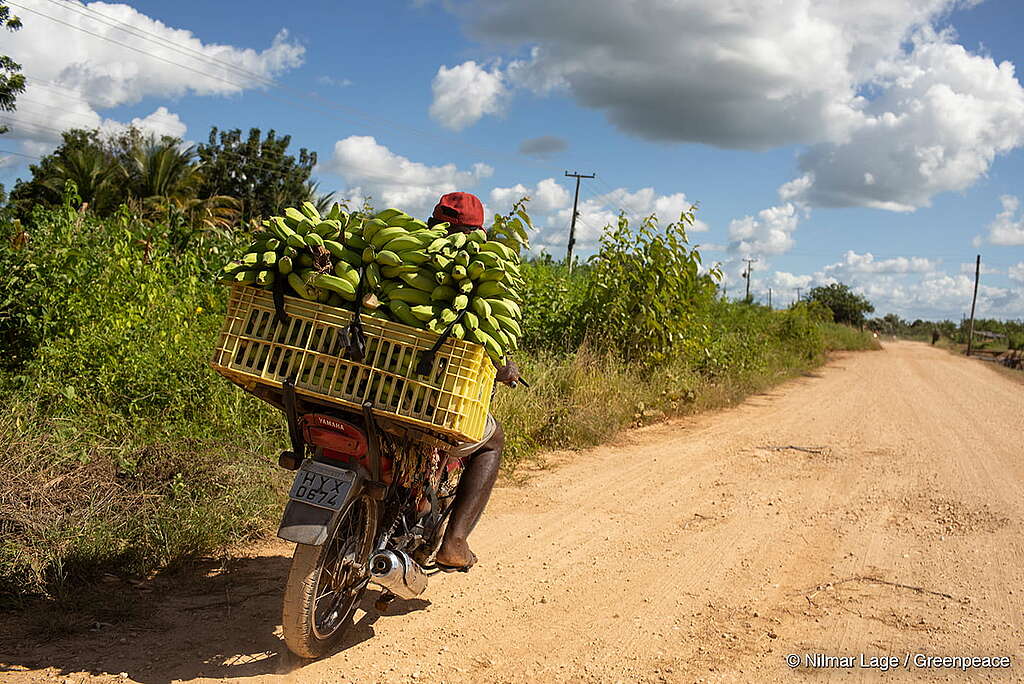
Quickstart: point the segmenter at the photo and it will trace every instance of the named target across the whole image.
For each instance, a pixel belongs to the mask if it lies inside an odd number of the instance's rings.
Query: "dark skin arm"
[[[504,384],[510,385],[520,379],[519,369],[513,361],[509,361],[506,365],[498,367],[496,363],[497,371],[495,380]]]

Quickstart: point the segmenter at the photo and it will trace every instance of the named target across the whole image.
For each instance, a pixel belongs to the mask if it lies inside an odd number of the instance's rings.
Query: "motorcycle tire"
[[[335,649],[352,623],[352,617],[366,589],[369,577],[368,562],[374,547],[377,518],[377,502],[365,496],[354,500],[343,514],[331,539],[319,546],[296,544],[283,598],[282,623],[284,639],[289,650],[300,657],[310,659],[321,657]]]

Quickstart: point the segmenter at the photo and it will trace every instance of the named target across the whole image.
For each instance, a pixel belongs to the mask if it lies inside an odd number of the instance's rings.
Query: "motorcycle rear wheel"
[[[343,514],[332,538],[320,546],[296,544],[284,594],[282,620],[284,639],[289,650],[303,658],[319,658],[336,647],[352,623],[351,619],[365,591],[369,579],[368,562],[373,549],[377,517],[377,502],[365,496],[355,500]]]

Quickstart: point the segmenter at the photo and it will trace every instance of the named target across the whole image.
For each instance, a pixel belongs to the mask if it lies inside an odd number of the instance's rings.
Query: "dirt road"
[[[614,445],[563,457],[564,464],[536,474],[526,486],[499,489],[472,542],[483,561],[468,575],[445,575],[433,583],[424,600],[396,603],[389,614],[362,613],[344,651],[305,666],[283,655],[276,625],[288,547],[276,544],[184,585],[111,586],[111,594],[143,597],[151,617],[40,645],[30,638],[0,646],[0,662],[13,666],[0,679],[15,682],[52,678],[77,682],[90,676],[150,683],[223,677],[296,682],[377,681],[604,682],[960,680],[1024,681],[1024,386],[984,365],[921,344],[893,343],[880,352],[843,355],[818,371],[752,398],[735,409],[631,432]],[[1010,656],[1011,668],[963,671],[914,667],[915,653],[939,656]],[[872,657],[897,655],[901,665],[887,673],[865,668],[815,669],[806,666],[803,654],[863,655],[867,665]],[[801,667],[788,669],[785,654],[799,654]]]

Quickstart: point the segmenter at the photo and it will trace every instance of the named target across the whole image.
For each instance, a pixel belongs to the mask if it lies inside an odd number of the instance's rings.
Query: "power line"
[[[453,144],[495,157],[510,160],[516,164],[552,169],[539,162],[505,154],[492,149],[468,143],[455,136],[439,136],[430,132],[384,118],[378,114],[366,112],[350,105],[344,105],[313,92],[307,93],[282,84],[266,76],[232,65],[235,71],[260,81],[264,85],[288,92],[309,99],[316,99],[361,121],[413,133],[419,138],[431,138],[449,146]],[[61,19],[15,2],[7,3],[73,29],[169,64],[230,85],[243,91],[250,88],[250,84],[239,83],[174,61],[140,48],[65,21]],[[87,7],[74,7],[52,0],[47,0],[67,9],[83,10],[97,16],[87,17],[179,54],[182,49],[197,52],[196,50],[162,38],[157,34],[133,27]],[[260,92],[265,96],[293,105],[297,104],[324,113],[324,106],[312,106]],[[190,58],[210,64],[217,63],[224,66],[224,62],[208,56],[199,57],[185,54]],[[156,38],[141,36],[138,32],[146,33]],[[78,16],[85,16],[81,11],[77,11]],[[120,25],[115,27],[110,21]]]
[[[284,175],[284,164],[272,164],[264,161],[251,159],[237,151],[220,149],[216,154],[247,160],[246,166],[259,168]],[[6,119],[1,122],[12,127],[12,131],[24,128],[38,132],[48,131],[61,135],[66,130],[36,122],[29,122],[12,119]],[[370,173],[356,166],[361,179],[393,184],[396,182],[393,176],[383,176]],[[57,108],[47,105],[42,105],[53,108]]]
[[[41,160],[42,158],[34,155],[30,155],[22,153],[6,150],[0,150],[0,154],[4,154],[11,155],[28,158],[30,159]]]

